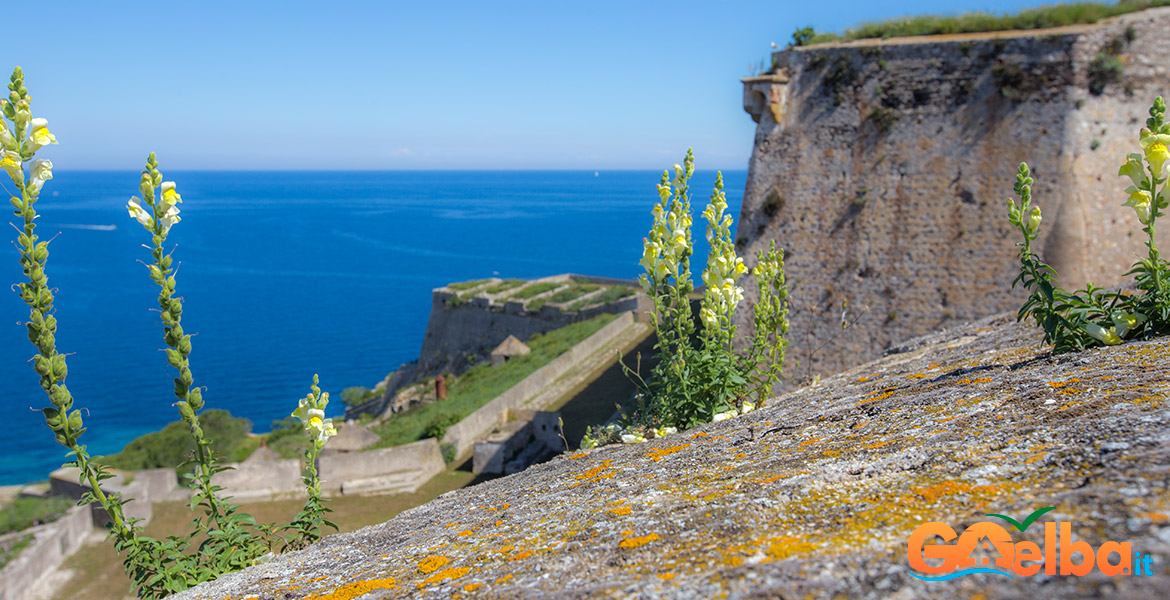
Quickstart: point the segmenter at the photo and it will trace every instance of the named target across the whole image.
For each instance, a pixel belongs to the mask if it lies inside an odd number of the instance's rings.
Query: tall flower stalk
[[[150,155],[140,178],[141,198],[133,197],[127,204],[128,213],[152,235],[150,277],[161,287],[158,300],[168,363],[177,370],[174,385],[175,405],[196,446],[186,478],[193,493],[190,509],[201,508],[204,515],[193,520],[193,529],[185,536],[171,536],[164,540],[146,537],[136,519],[126,518],[123,497],[103,490],[101,484],[112,476],[105,466],[94,462],[79,440],[85,430],[83,418],[64,382],[67,374],[66,356],[57,351],[55,340],[54,296],[45,273],[50,247],[36,235],[36,205],[45,184],[53,178],[53,163],[36,157],[38,150],[58,142],[43,118],[32,118],[22,70],[17,66],[10,79],[8,99],[0,100],[0,168],[9,176],[19,194],[11,193],[10,202],[23,224],[16,239],[25,281],[17,285],[17,292],[29,307],[28,338],[38,351],[31,361],[51,405],[42,409],[47,425],[72,459],[65,465],[78,468],[80,484],[89,486],[80,504],[98,503],[110,516],[109,534],[139,597],[160,598],[261,561],[270,548],[273,535],[282,529],[295,532],[285,547],[302,547],[320,538],[323,527],[337,527],[327,520],[315,463],[328,439],[337,432],[324,414],[329,398],[320,392],[314,376],[313,392],[298,408],[313,446],[306,454],[305,483],[309,497],[295,521],[285,526],[259,525],[220,494],[223,490],[211,481],[214,475],[228,468],[220,465],[200,425],[198,413],[204,406],[201,389],[195,386],[190,366],[191,336],[182,330],[182,300],[175,295],[176,280],[172,254],[165,251],[168,233],[179,220],[181,198],[173,182],[163,182],[154,153]],[[186,552],[198,540],[197,552]]]
[[[297,535],[287,543],[292,549],[301,549],[320,539],[322,528],[327,526],[336,529],[336,525],[323,517],[333,510],[324,505],[325,500],[321,496],[321,484],[316,463],[328,439],[337,433],[331,419],[325,417],[325,410],[329,401],[329,393],[323,393],[318,386],[318,376],[314,375],[310,394],[300,400],[298,408],[291,415],[301,421],[310,444],[304,455],[303,483],[308,494],[308,498],[302,509],[288,526]]]
[[[1033,181],[1026,163],[1020,164],[1013,190],[1020,196],[1021,204],[1008,200],[1008,219],[1023,235],[1019,257],[1021,270],[1012,285],[1021,284],[1031,292],[1018,313],[1018,321],[1032,316],[1045,333],[1044,342],[1051,343],[1057,352],[1081,349],[1095,345],[1115,345],[1128,338],[1145,338],[1170,332],[1170,264],[1161,257],[1155,241],[1157,220],[1168,205],[1166,194],[1166,163],[1170,161],[1170,124],[1165,122],[1166,107],[1163,98],[1157,97],[1149,111],[1150,117],[1139,133],[1139,145],[1144,152],[1129,154],[1117,175],[1127,177],[1133,182],[1125,191],[1128,197],[1123,205],[1133,209],[1146,235],[1147,256],[1135,263],[1126,275],[1135,275],[1136,285],[1142,294],[1135,296],[1125,292],[1106,292],[1090,283],[1081,291],[1070,293],[1055,285],[1056,272],[1032,251],[1032,242],[1037,238],[1041,219],[1040,207],[1031,205],[1031,186]]]
[[[652,431],[656,436],[680,428],[731,417],[755,408],[746,396],[749,379],[757,383],[755,391],[760,398],[779,381],[784,354],[787,313],[782,261],[775,249],[760,262],[766,282],[760,285],[765,302],[757,310],[755,323],[758,333],[748,354],[740,356],[734,349],[736,330],[733,317],[744,296],[738,280],[748,271],[742,259],[736,255],[721,173],[717,174],[714,190],[703,213],[710,250],[702,276],[705,286],[698,313],[702,330],[699,336],[689,294],[693,291],[689,262],[692,253],[689,179],[694,171],[693,154],[689,149],[682,165],[675,165],[673,178],[665,171],[658,186],[659,200],[651,211],[653,222],[643,245],[641,284],[653,302],[651,315],[657,338],[655,350],[658,362],[647,381],[632,369],[626,369],[643,391],[628,423],[633,427],[616,437],[629,442],[643,441]]]

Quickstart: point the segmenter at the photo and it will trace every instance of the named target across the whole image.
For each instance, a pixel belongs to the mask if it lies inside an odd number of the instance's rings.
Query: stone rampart
[[[442,441],[455,445],[456,455],[461,457],[472,451],[476,441],[488,434],[505,420],[508,411],[527,408],[540,410],[546,407],[528,405],[540,392],[590,355],[597,351],[635,323],[633,313],[628,312],[622,314],[574,347],[536,371],[511,388],[456,424],[447,429]]]
[[[0,538],[20,538],[31,535],[34,539],[20,554],[0,571],[0,600],[23,600],[41,595],[51,583],[52,575],[70,555],[76,551],[93,531],[93,518],[89,507],[74,507],[56,521],[30,529],[5,535]]]
[[[348,495],[359,494],[412,492],[443,470],[445,465],[438,443],[433,437],[408,444],[384,449],[321,456],[317,463],[324,493]]]
[[[1087,279],[1104,286],[1117,285],[1138,255],[1144,255],[1143,234],[1132,210],[1121,206],[1129,180],[1115,175],[1127,154],[1138,151],[1137,132],[1155,95],[1168,95],[1170,7],[1134,13],[1097,25],[1029,32],[912,38],[795,48],[774,53],[775,72],[744,80],[744,107],[758,123],[737,233],[737,249],[749,262],[773,240],[787,250],[786,269],[792,298],[790,363],[789,378],[799,382],[871,360],[906,338],[1020,306],[1024,293],[1010,286],[1018,271],[1015,245],[1019,236],[1007,222],[1005,206],[1019,162],[1028,161],[1035,177],[1034,198],[1045,213],[1037,251],[1059,271],[1065,288],[1078,289]],[[741,311],[741,333],[750,332],[750,311]],[[1160,228],[1162,247],[1170,247],[1170,228]],[[746,281],[748,305],[757,298],[753,282]],[[1107,66],[1114,57],[1123,66],[1120,72]]]

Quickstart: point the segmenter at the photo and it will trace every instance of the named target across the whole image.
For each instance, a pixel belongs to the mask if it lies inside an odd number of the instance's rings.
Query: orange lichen
[[[923,379],[928,377],[929,376],[919,373],[914,373],[916,374],[911,374],[906,376],[907,378],[912,379]]]
[[[679,445],[655,450],[648,453],[647,456],[651,458],[656,462],[660,461],[665,457],[681,451],[690,446],[690,444]]]
[[[380,589],[392,589],[396,588],[396,582],[394,578],[384,578],[356,582],[344,585],[325,595],[315,595],[309,596],[307,600],[350,600],[366,594],[372,591]]]
[[[473,583],[470,583],[463,586],[463,590],[467,592],[473,592],[484,584],[483,582],[477,582]]]
[[[859,383],[863,383],[868,381],[872,378],[868,377],[859,377],[858,380]]]
[[[944,496],[948,496],[969,491],[971,487],[970,485],[962,482],[946,481],[936,485],[915,489],[916,493],[927,500],[932,502]]]
[[[432,573],[441,568],[450,562],[450,558],[442,555],[435,555],[433,556],[428,556],[418,563],[417,567],[420,572],[426,574]]]
[[[1047,383],[1053,388],[1059,388],[1070,383],[1080,382],[1080,378],[1071,378],[1065,381],[1049,382]]]
[[[438,572],[425,579],[420,585],[440,582],[451,579],[457,579],[467,574],[472,569],[469,567],[451,567]]]
[[[630,514],[633,510],[629,507],[618,507],[620,508],[611,509],[605,512],[618,516],[622,516]]]
[[[1145,513],[1141,513],[1137,516],[1149,519],[1153,523],[1159,524],[1164,523],[1170,520],[1170,516],[1163,513],[1155,512],[1147,512]]]
[[[670,581],[676,577],[676,573],[661,573],[656,576],[665,581]]]
[[[633,537],[622,540],[619,544],[619,548],[638,548],[661,538],[655,533],[651,533],[646,535],[637,537]]]
[[[1024,464],[1032,464],[1039,461],[1044,459],[1047,453],[1040,453],[1025,459]]]
[[[509,561],[516,561],[525,559],[534,555],[534,552],[531,550],[524,550],[513,555],[509,557]]]
[[[958,414],[955,416],[947,417],[945,418],[936,420],[936,423],[942,423],[950,421],[959,418]]]
[[[781,538],[770,541],[764,552],[770,560],[782,560],[795,554],[811,552],[818,547],[814,544],[806,542],[801,542],[799,538],[791,536]]]
[[[820,441],[821,441],[822,438],[812,438],[804,441],[799,444],[801,446],[806,446],[814,444]]]
[[[506,575],[496,579],[495,582],[497,584],[505,583],[513,578],[513,574],[510,574]]]
[[[582,458],[589,456],[589,453],[585,452],[579,452],[566,457],[569,459],[574,460]]]
[[[625,530],[621,532],[621,535],[626,536],[634,535],[636,533],[632,530]]]
[[[691,439],[694,439],[702,437],[707,437],[710,435],[704,432],[698,432],[691,436]]]

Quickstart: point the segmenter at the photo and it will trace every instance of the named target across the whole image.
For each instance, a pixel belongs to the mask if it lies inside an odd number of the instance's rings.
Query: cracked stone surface
[[[885,357],[779,397],[751,414],[635,445],[605,447],[559,458],[521,473],[443,495],[384,524],[329,537],[314,546],[179,594],[178,599],[429,598],[937,598],[1170,597],[1170,337],[1054,357],[1040,342],[1041,332],[1005,314],[903,343]],[[1152,554],[1154,576],[1106,578],[1095,570],[1086,577],[969,575],[947,582],[922,582],[909,574],[906,539],[916,526],[938,520],[960,530],[997,512],[1021,519],[1043,505],[1057,507],[1036,522],[1072,522],[1074,536],[1096,546],[1107,540],[1131,541],[1134,551]],[[1034,526],[1012,538],[1043,543],[1043,526]]]

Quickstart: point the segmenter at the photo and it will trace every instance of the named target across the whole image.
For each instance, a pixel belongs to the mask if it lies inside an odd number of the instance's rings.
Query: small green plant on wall
[[[1133,184],[1125,190],[1128,197],[1123,206],[1132,207],[1145,235],[1146,254],[1125,275],[1133,276],[1138,293],[1123,291],[1107,291],[1089,284],[1081,291],[1069,292],[1055,285],[1056,271],[1032,251],[1032,243],[1037,239],[1042,216],[1040,206],[1032,204],[1031,191],[1033,182],[1027,163],[1020,164],[1014,189],[1020,200],[1020,204],[1009,198],[1007,203],[1010,222],[1021,231],[1023,242],[1018,243],[1021,271],[1012,285],[1021,284],[1030,294],[1018,313],[1018,321],[1031,316],[1045,332],[1044,339],[1057,353],[1100,345],[1116,345],[1127,339],[1144,339],[1170,332],[1170,263],[1161,257],[1155,241],[1157,221],[1168,206],[1166,194],[1166,164],[1170,159],[1170,125],[1165,120],[1166,106],[1162,97],[1156,97],[1145,126],[1140,130],[1138,142],[1143,152],[1130,154],[1117,175],[1129,178]]]
[[[165,250],[169,231],[181,220],[179,205],[183,202],[174,182],[164,181],[154,154],[150,153],[138,183],[142,198],[134,197],[127,204],[128,213],[150,233],[152,262],[148,267],[150,277],[160,288],[158,299],[168,364],[175,369],[174,386],[175,406],[194,443],[194,455],[185,463],[187,484],[192,492],[191,508],[197,515],[188,534],[161,540],[145,536],[138,519],[127,518],[123,506],[129,501],[114,493],[105,493],[100,484],[113,476],[106,466],[94,462],[80,439],[86,430],[82,415],[64,381],[68,373],[65,355],[57,352],[53,292],[45,272],[50,247],[36,235],[37,203],[44,184],[53,178],[51,161],[35,157],[40,149],[58,142],[43,118],[31,118],[30,99],[19,66],[10,77],[8,100],[0,100],[4,117],[0,122],[0,164],[20,193],[9,198],[15,214],[23,223],[17,238],[19,262],[27,281],[15,287],[29,308],[28,338],[38,351],[31,362],[51,405],[42,410],[47,425],[72,459],[65,465],[79,470],[79,482],[89,487],[80,504],[98,503],[110,516],[109,534],[139,597],[159,598],[260,562],[280,543],[283,549],[301,548],[320,538],[323,527],[336,527],[323,517],[331,510],[324,505],[315,463],[327,440],[336,433],[331,420],[324,417],[329,395],[320,391],[316,375],[309,395],[302,399],[293,416],[300,420],[311,443],[305,454],[304,483],[309,496],[298,515],[288,525],[258,524],[220,493],[224,490],[213,483],[213,476],[228,469],[213,452],[201,426],[199,413],[204,407],[201,388],[195,386],[189,358],[193,342],[182,326],[182,301],[177,295],[172,253]]]
[[[689,182],[694,170],[693,154],[689,150],[683,164],[663,173],[658,189],[659,201],[652,210],[653,223],[644,241],[641,283],[654,304],[651,316],[657,337],[655,351],[659,361],[650,376],[643,379],[636,369],[626,369],[642,389],[638,404],[629,416],[626,431],[618,436],[625,441],[642,441],[650,431],[658,435],[754,410],[769,396],[781,375],[787,340],[787,292],[783,271],[783,252],[774,247],[758,256],[753,273],[760,290],[760,301],[756,304],[753,322],[756,330],[746,353],[736,352],[734,315],[744,296],[738,281],[749,269],[735,252],[721,173],[717,174],[714,191],[702,214],[710,250],[702,277],[705,286],[696,321],[690,297],[694,290],[689,263],[693,251]]]

